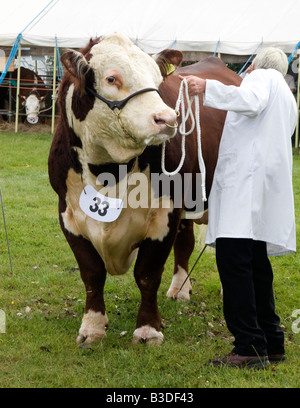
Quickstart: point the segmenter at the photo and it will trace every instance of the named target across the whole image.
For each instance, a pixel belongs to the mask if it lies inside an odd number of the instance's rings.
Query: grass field
[[[107,278],[105,297],[110,326],[105,339],[89,348],[80,348],[75,341],[83,313],[85,294],[76,263],[59,227],[57,213],[57,198],[49,184],[47,170],[47,158],[52,137],[48,134],[35,135],[27,133],[19,134],[0,132],[0,183],[4,204],[13,268],[11,275],[4,225],[1,214],[0,229],[0,307],[6,318],[6,333],[0,333],[0,388],[87,388],[178,388],[298,388],[300,384],[300,334],[292,330],[292,323],[296,328],[300,327],[292,313],[300,308],[300,253],[271,259],[275,277],[274,285],[277,309],[286,332],[286,347],[287,361],[260,371],[220,368],[213,368],[207,365],[207,360],[231,351],[232,340],[223,320],[220,286],[213,250],[206,251],[192,276],[193,293],[189,302],[174,302],[165,297],[171,281],[173,266],[173,254],[167,262],[158,296],[160,312],[164,323],[164,343],[159,347],[131,344],[140,297],[131,269],[126,275]],[[294,184],[298,238],[298,248],[300,243],[300,155],[294,151]],[[202,246],[199,238],[191,260],[192,266]]]

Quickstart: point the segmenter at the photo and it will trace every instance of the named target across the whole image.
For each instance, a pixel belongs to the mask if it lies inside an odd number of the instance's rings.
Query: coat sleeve
[[[270,84],[265,74],[261,72],[263,70],[258,70],[253,72],[244,79],[240,87],[238,87],[231,85],[226,85],[216,80],[206,79],[206,90],[204,96],[203,104],[210,107],[223,110],[236,112],[250,117],[254,117],[261,113],[266,106],[268,102],[270,91]]]

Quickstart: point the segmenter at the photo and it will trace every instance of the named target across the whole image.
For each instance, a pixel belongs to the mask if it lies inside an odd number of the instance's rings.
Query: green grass
[[[106,338],[89,349],[79,348],[75,341],[81,322],[85,298],[84,289],[74,257],[65,240],[59,226],[57,214],[57,198],[49,184],[47,170],[47,157],[52,138],[50,134],[37,135],[26,133],[17,134],[2,132],[0,136],[0,185],[4,203],[14,275],[11,275],[3,220],[0,216],[0,307],[6,314],[6,333],[0,333],[0,388],[20,387],[53,388],[81,387],[112,388],[118,387],[163,388],[298,388],[300,380],[300,334],[294,333],[291,328],[293,321],[292,312],[300,307],[300,261],[299,254],[271,259],[275,277],[274,285],[278,312],[285,328],[287,360],[284,364],[273,365],[265,370],[256,371],[223,368],[218,369],[207,366],[207,360],[231,351],[232,340],[223,319],[220,285],[213,251],[206,251],[193,274],[193,293],[189,302],[175,302],[166,298],[166,293],[171,281],[173,266],[172,253],[166,265],[158,297],[160,311],[164,324],[165,342],[159,347],[131,344],[140,297],[131,269],[125,276],[107,277],[105,298],[110,325]],[[294,151],[294,181],[298,243],[300,227],[300,155]],[[202,246],[199,241],[191,259],[192,266]]]

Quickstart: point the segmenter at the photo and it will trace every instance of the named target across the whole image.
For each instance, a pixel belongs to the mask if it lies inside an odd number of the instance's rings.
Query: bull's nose
[[[35,124],[37,123],[39,118],[37,117],[39,116],[27,116],[27,121],[31,124]]]
[[[153,115],[153,120],[156,126],[157,126],[161,129],[163,129],[167,127],[176,128],[178,127],[177,123],[176,119],[177,119],[176,113],[171,111],[172,112],[164,113],[157,113]]]

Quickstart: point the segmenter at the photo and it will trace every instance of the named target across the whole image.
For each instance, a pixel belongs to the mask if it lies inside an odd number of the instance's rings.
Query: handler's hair
[[[265,69],[272,68],[282,73],[283,76],[285,76],[287,72],[288,68],[288,60],[286,55],[281,49],[273,47],[269,47],[263,49],[259,51],[253,61],[254,69]]]

